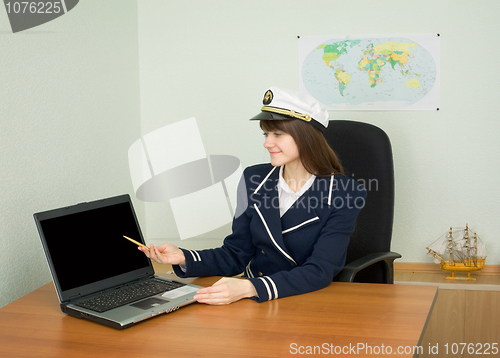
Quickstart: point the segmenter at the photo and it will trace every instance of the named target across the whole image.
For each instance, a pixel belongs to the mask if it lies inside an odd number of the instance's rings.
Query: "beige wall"
[[[0,307],[37,288],[51,280],[33,218],[33,213],[133,191],[128,168],[127,150],[140,131],[137,17],[137,5],[135,1],[80,1],[80,3],[64,16],[36,28],[13,34],[2,5],[0,13]],[[142,203],[137,203],[140,212]]]
[[[141,94],[141,126],[144,134],[170,123],[195,116],[208,154],[230,154],[240,158],[244,166],[268,161],[258,124],[246,120],[259,111],[261,97],[268,86],[274,85],[298,89],[298,55],[297,36],[315,36],[441,34],[441,103],[439,111],[348,111],[331,112],[331,119],[350,119],[375,124],[387,132],[393,144],[396,181],[396,206],[392,249],[403,255],[402,262],[431,262],[424,248],[452,226],[464,226],[467,222],[486,242],[488,254],[487,264],[500,264],[500,243],[497,239],[497,218],[500,213],[498,175],[500,122],[497,117],[500,107],[497,85],[500,81],[500,72],[495,70],[495,59],[500,56],[500,33],[496,14],[500,13],[500,3],[495,0],[482,0],[480,4],[464,0],[382,1],[255,0],[249,1],[139,1],[139,34]],[[195,239],[179,240],[168,204],[146,204],[147,235],[150,242],[159,243],[167,240],[185,247],[201,248],[219,244],[224,236],[230,232],[230,225]]]
[[[246,166],[268,160],[257,124],[246,120],[258,112],[264,90],[272,85],[298,89],[297,35],[368,35],[441,34],[441,108],[439,112],[427,111],[331,112],[332,119],[351,119],[375,124],[388,132],[393,145],[397,186],[393,249],[403,255],[402,262],[429,262],[424,247],[451,226],[463,226],[467,221],[486,241],[490,264],[500,264],[496,225],[500,208],[497,182],[500,123],[496,117],[500,109],[497,88],[500,76],[494,65],[500,56],[497,16],[500,4],[497,0],[483,0],[479,4],[463,0],[382,1],[256,0],[245,1],[83,0],[67,15],[31,30],[11,34],[5,11],[0,11],[0,270],[0,307],[49,281],[50,277],[32,217],[33,212],[133,191],[128,168],[127,151],[130,145],[141,136],[167,124],[196,116],[206,153],[235,155]],[[168,240],[186,247],[200,248],[219,244],[230,229],[228,225],[198,238],[180,241],[168,203],[145,203],[135,200],[147,241],[157,243]]]

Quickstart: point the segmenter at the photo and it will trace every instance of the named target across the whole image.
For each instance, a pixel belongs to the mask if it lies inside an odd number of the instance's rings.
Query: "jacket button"
[[[265,251],[263,250],[261,250],[261,252],[264,256],[265,255]]]
[[[258,272],[258,276],[261,277],[263,276],[263,273],[262,272]]]

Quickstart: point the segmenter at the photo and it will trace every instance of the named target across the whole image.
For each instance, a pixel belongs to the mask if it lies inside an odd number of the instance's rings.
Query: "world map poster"
[[[299,53],[299,89],[310,94],[325,105],[330,110],[438,110],[440,103],[440,34],[430,35],[395,36],[309,37],[299,37],[298,43]]]

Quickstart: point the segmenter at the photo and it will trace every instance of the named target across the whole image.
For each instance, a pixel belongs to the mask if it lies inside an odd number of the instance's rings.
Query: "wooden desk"
[[[417,346],[435,298],[437,287],[422,286],[334,283],[322,290],[302,295],[280,299],[259,304],[251,300],[244,300],[225,306],[211,306],[195,303],[170,314],[162,315],[121,331],[89,321],[68,316],[61,312],[53,284],[50,283],[0,309],[0,357],[48,357],[53,358],[98,357],[267,357],[302,356],[316,347],[316,353],[333,354],[335,349],[350,349],[365,346],[363,350],[357,351],[359,356],[385,357],[381,349],[392,350],[387,356],[413,356],[408,348],[406,354],[396,355],[398,347],[411,347]],[[212,277],[199,279],[192,282],[204,286],[210,285],[217,279]],[[373,355],[367,354],[368,345],[372,350]]]

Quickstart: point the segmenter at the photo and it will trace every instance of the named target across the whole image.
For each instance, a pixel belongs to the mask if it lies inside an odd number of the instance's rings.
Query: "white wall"
[[[429,34],[441,33],[441,111],[380,111],[374,112],[352,111],[331,112],[331,119],[350,119],[375,124],[387,132],[393,144],[396,181],[396,209],[392,249],[403,255],[402,262],[431,262],[424,248],[452,226],[464,226],[467,222],[481,236],[487,245],[489,264],[500,264],[500,246],[496,234],[496,221],[500,212],[499,187],[496,183],[500,150],[499,138],[500,126],[495,114],[499,112],[498,87],[500,72],[494,68],[500,54],[497,16],[500,12],[500,3],[495,0],[472,2],[464,0],[377,1],[363,0],[356,1],[328,0],[174,1],[138,1],[142,133],[146,134],[167,124],[196,116],[207,154],[229,154],[240,158],[244,166],[268,160],[257,123],[251,123],[247,119],[259,112],[262,96],[268,86],[273,85],[298,89],[298,67],[297,36],[330,35],[335,36]],[[168,203],[160,204],[146,204],[147,237],[150,242],[160,243],[166,240],[188,248],[202,248],[220,244],[222,238],[231,231],[229,225],[195,239],[179,240]]]
[[[476,2],[461,0],[380,1],[258,0],[177,1],[169,0],[83,0],[67,15],[31,30],[12,35],[4,11],[0,11],[0,301],[0,307],[49,281],[50,277],[32,217],[33,212],[133,191],[128,167],[127,150],[137,138],[167,124],[191,117],[197,118],[207,154],[229,154],[241,159],[243,166],[268,161],[258,124],[246,120],[259,112],[263,92],[270,85],[298,88],[297,36],[332,35],[441,34],[441,111],[421,112],[331,112],[332,119],[351,119],[375,124],[388,132],[393,144],[397,187],[393,250],[401,253],[406,262],[430,262],[423,248],[451,226],[462,226],[467,222],[482,236],[487,245],[489,264],[500,264],[498,239],[495,226],[500,209],[497,179],[500,125],[494,115],[500,111],[497,90],[500,76],[494,65],[500,56],[497,19],[500,3],[495,0]],[[147,204],[134,200],[148,241],[158,243],[168,240],[186,247],[202,248],[217,245],[230,230],[229,225],[197,238],[180,241],[168,203]]]
[[[62,17],[38,27],[15,34],[11,31],[5,11],[0,7],[0,246],[0,307],[37,288],[51,280],[33,218],[33,213],[133,191],[128,168],[127,150],[140,131],[137,17],[137,3],[133,1],[92,1],[86,0]],[[142,203],[137,202],[138,208],[142,215]]]

